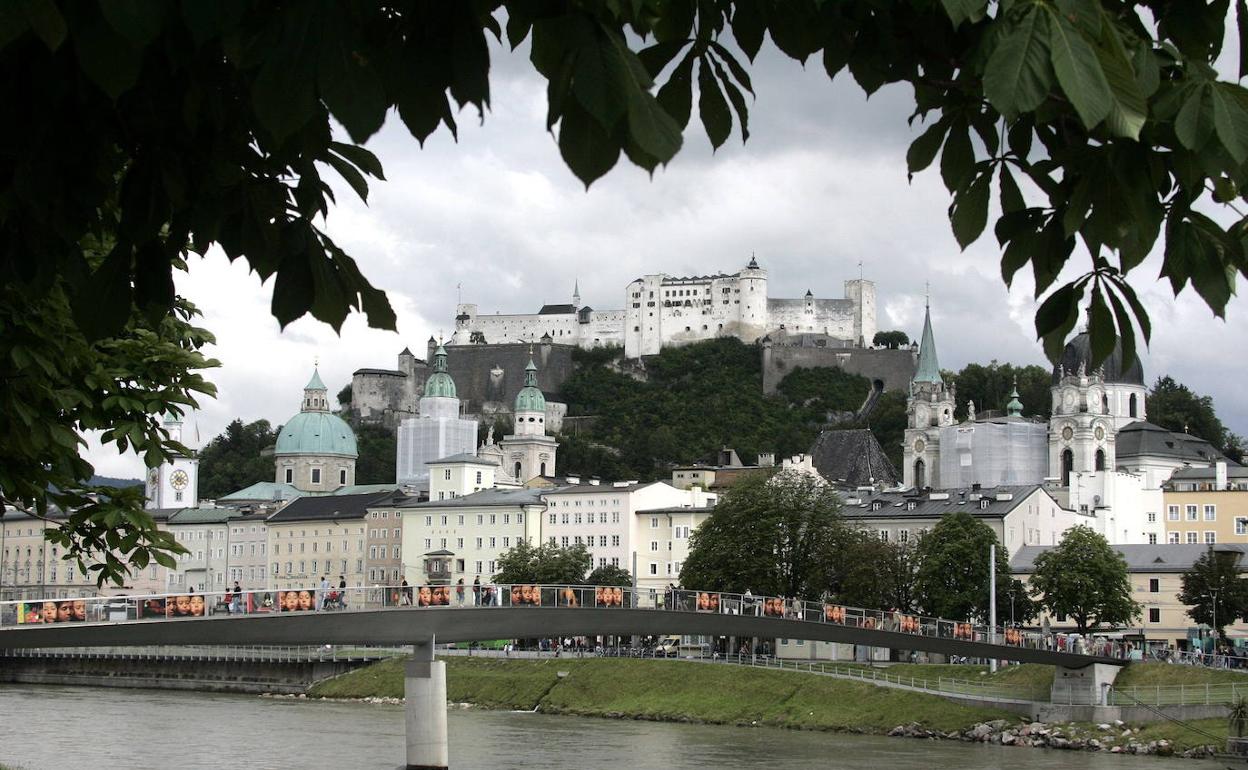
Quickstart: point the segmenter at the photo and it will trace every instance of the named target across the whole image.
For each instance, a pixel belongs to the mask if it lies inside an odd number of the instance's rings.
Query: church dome
[[[293,417],[282,427],[274,451],[275,455],[337,455],[358,458],[356,438],[350,426],[342,418],[328,412],[312,411],[303,411]]]
[[[447,352],[440,343],[436,350],[434,358],[434,371],[427,380],[423,395],[425,397],[458,398],[455,384],[447,370]]]
[[[531,359],[525,369],[525,385],[516,396],[514,407],[514,413],[527,412],[545,412],[545,399],[543,393],[537,386],[536,376],[537,368]]]
[[[1145,386],[1143,371],[1139,358],[1135,356],[1130,362],[1123,362],[1121,342],[1117,342],[1114,349],[1101,365],[1105,384],[1119,384]],[[1054,385],[1060,381],[1062,370],[1068,374],[1076,372],[1082,367],[1088,374],[1092,372],[1091,362],[1092,358],[1090,334],[1083,332],[1073,338],[1066,346],[1058,366],[1054,368],[1052,378]]]

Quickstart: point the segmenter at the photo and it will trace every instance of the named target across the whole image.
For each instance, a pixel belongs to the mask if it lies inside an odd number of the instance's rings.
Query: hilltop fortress
[[[480,314],[476,304],[459,304],[450,345],[548,342],[586,348],[621,346],[629,359],[659,353],[664,347],[723,337],[735,337],[748,344],[777,333],[821,335],[837,342],[832,347],[867,347],[876,333],[876,303],[874,282],[861,279],[845,281],[845,298],[817,299],[809,290],[802,299],[780,299],[768,297],[767,272],[752,258],[746,267],[735,273],[675,278],[665,274],[646,275],[631,282],[625,287],[624,310],[597,310],[580,304],[579,287],[574,289],[571,304],[546,304],[535,314]]]
[[[539,368],[539,386],[547,399],[547,428],[557,433],[566,409],[560,396],[562,385],[573,372],[572,353],[578,348],[623,347],[625,358],[636,359],[657,354],[665,347],[725,337],[763,346],[764,390],[771,394],[782,377],[797,366],[842,368],[869,377],[876,391],[905,388],[914,370],[914,350],[870,350],[877,329],[875,284],[862,278],[844,281],[844,298],[818,299],[809,291],[800,299],[769,298],[766,272],[753,258],[737,273],[676,278],[662,273],[640,277],[625,286],[624,310],[597,310],[582,304],[577,285],[569,304],[545,304],[534,314],[480,314],[476,304],[458,304],[454,333],[446,343],[448,371],[457,383],[463,414],[487,417],[506,415],[524,383],[524,367],[532,354]],[[396,369],[362,368],[353,373],[351,411],[354,420],[396,427],[402,420],[419,414],[419,402],[438,341],[429,339],[425,360],[405,349],[398,357]]]

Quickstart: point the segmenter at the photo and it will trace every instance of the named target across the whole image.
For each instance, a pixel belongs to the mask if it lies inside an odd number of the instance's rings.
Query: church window
[[[921,458],[914,463],[914,469],[915,487],[918,489],[922,489],[926,486],[925,463]]]
[[[521,472],[521,462],[518,461],[514,463],[514,474],[515,478],[519,479]]]
[[[293,483],[293,468],[285,468],[285,483]]]
[[[1129,399],[1128,406],[1129,416],[1133,418],[1137,417],[1137,398],[1136,394],[1132,394]]]
[[[545,476],[547,475],[546,468],[546,462],[545,464],[544,462],[540,464],[540,474],[538,475]]]
[[[345,485],[347,482],[347,469],[340,469],[340,482],[339,480],[340,485]]]
[[[1070,477],[1073,470],[1073,453],[1071,449],[1067,449],[1062,452],[1061,459],[1061,477],[1063,486],[1069,486],[1070,482]]]
[[[311,483],[315,484],[319,484],[321,481],[321,469],[317,468],[313,468],[311,471]]]
[[[1105,451],[1098,449],[1095,455],[1095,471],[1105,471]]]

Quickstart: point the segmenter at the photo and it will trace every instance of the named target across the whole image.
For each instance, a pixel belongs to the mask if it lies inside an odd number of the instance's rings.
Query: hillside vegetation
[[[869,379],[833,368],[795,369],[779,384],[777,396],[763,395],[761,350],[731,337],[666,349],[644,360],[644,380],[623,372],[613,364],[620,350],[576,351],[576,371],[561,389],[571,416],[594,415],[593,425],[575,436],[561,437],[560,466],[565,472],[616,478],[653,479],[667,477],[669,465],[713,459],[720,448],[734,447],[744,462],[753,463],[760,452],[775,452],[778,457],[807,452],[830,416],[856,413],[870,392]],[[881,399],[867,426],[844,422],[841,427],[870,427],[886,450],[898,454],[904,423],[904,397],[895,392]]]

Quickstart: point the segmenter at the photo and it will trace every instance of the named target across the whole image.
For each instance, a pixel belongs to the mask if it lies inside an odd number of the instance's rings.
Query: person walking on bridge
[[[229,609],[231,614],[235,614],[240,611],[241,603],[241,592],[242,590],[238,581],[236,580],[233,587]]]
[[[459,606],[463,607],[465,596],[465,586],[464,581],[461,577],[457,583],[456,588],[457,602]]]
[[[318,597],[317,608],[319,610],[323,610],[327,601],[330,585],[327,575],[322,577],[320,584],[320,592]]]
[[[481,583],[479,575],[474,579],[473,586],[473,602],[474,606],[480,606],[481,602]]]
[[[340,575],[338,587],[339,587],[339,599],[341,608],[346,609],[347,607],[346,595],[347,583],[344,576]]]

